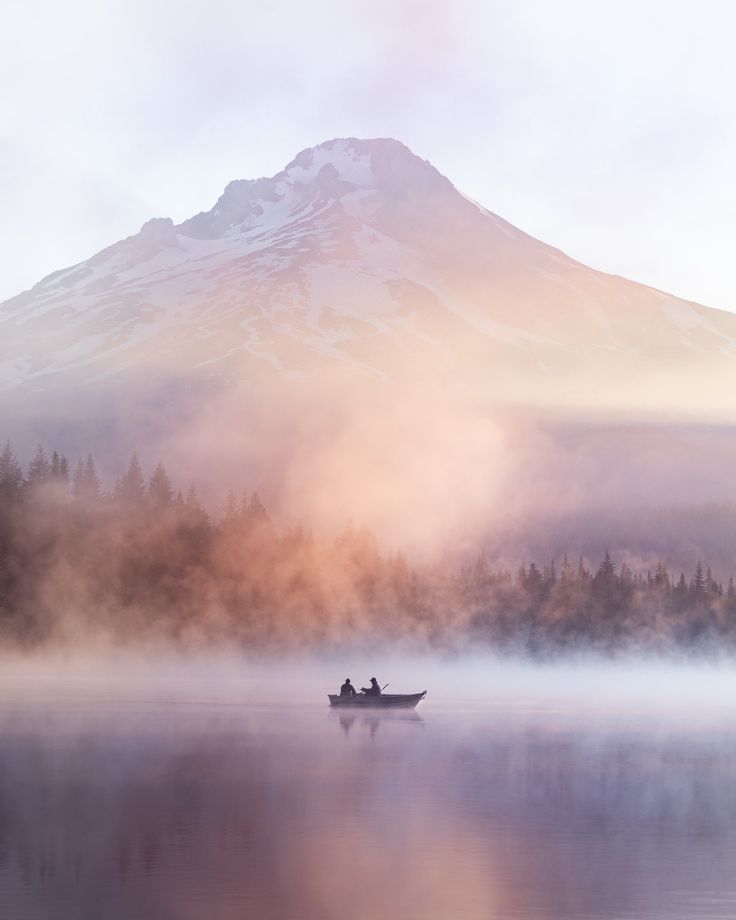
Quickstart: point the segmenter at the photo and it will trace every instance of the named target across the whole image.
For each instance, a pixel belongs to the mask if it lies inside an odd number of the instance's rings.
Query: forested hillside
[[[103,490],[91,456],[70,468],[65,458],[39,447],[25,472],[8,444],[0,456],[0,643],[6,647],[35,647],[50,643],[119,642],[128,644],[227,645],[248,649],[329,648],[371,643],[451,650],[482,647],[542,655],[586,648],[609,652],[623,649],[724,651],[736,648],[736,590],[732,579],[725,585],[716,580],[704,561],[690,575],[669,572],[662,561],[652,571],[635,571],[606,554],[598,566],[570,559],[520,564],[517,570],[490,568],[482,558],[462,568],[451,564],[414,567],[400,554],[383,554],[369,531],[349,525],[337,538],[316,537],[299,524],[277,527],[256,493],[230,497],[223,512],[213,520],[192,488],[185,495],[175,489],[161,464],[146,478],[136,456],[110,491]]]

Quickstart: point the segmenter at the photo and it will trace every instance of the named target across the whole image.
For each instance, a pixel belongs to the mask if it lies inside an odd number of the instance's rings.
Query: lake
[[[731,668],[593,665],[535,669],[520,664],[411,661],[397,690],[430,689],[417,711],[348,714],[329,710],[325,694],[350,674],[359,686],[372,674],[360,667],[227,662],[80,666],[8,665],[0,682],[0,916],[15,920],[243,920],[462,920],[651,920],[732,920],[736,913],[736,699]]]

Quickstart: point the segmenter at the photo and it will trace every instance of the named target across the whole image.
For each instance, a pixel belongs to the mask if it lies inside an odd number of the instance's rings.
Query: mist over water
[[[4,659],[0,681],[0,913],[25,918],[263,918],[267,920],[354,918],[509,918],[557,920],[733,917],[736,904],[736,679],[732,665],[665,664],[652,659],[613,663],[590,659],[545,666],[483,657],[440,660],[429,658],[247,660],[236,656],[160,658],[97,655],[93,657]],[[330,712],[326,697],[349,675],[358,687],[374,674],[393,691],[430,690],[419,710],[384,714]]]

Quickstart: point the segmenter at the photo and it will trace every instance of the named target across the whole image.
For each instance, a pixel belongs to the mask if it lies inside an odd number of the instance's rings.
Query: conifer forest
[[[655,651],[728,649],[736,646],[736,591],[733,580],[717,582],[704,559],[692,573],[670,572],[661,560],[654,570],[636,571],[607,554],[597,565],[573,558],[520,564],[516,570],[489,566],[481,555],[467,565],[414,565],[402,554],[382,552],[371,532],[352,524],[336,537],[315,536],[299,524],[277,527],[257,493],[230,496],[217,518],[206,511],[194,487],[184,494],[175,489],[161,463],[146,477],[135,454],[113,488],[104,492],[91,455],[70,467],[65,458],[39,447],[25,471],[8,444],[0,456],[0,640],[5,648],[113,640],[132,644],[158,642],[180,646],[225,645],[246,649],[344,648],[358,643],[456,651],[472,648],[545,655],[584,649],[608,652],[635,648]]]

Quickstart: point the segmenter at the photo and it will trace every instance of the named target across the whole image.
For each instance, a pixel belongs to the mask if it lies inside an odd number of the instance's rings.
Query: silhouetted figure
[[[370,682],[371,686],[368,688],[361,688],[361,692],[366,695],[375,696],[381,696],[381,689],[375,677],[372,677]]]
[[[352,696],[356,694],[355,688],[353,686],[349,678],[347,678],[344,683],[341,687],[340,692],[340,696],[343,697]]]

